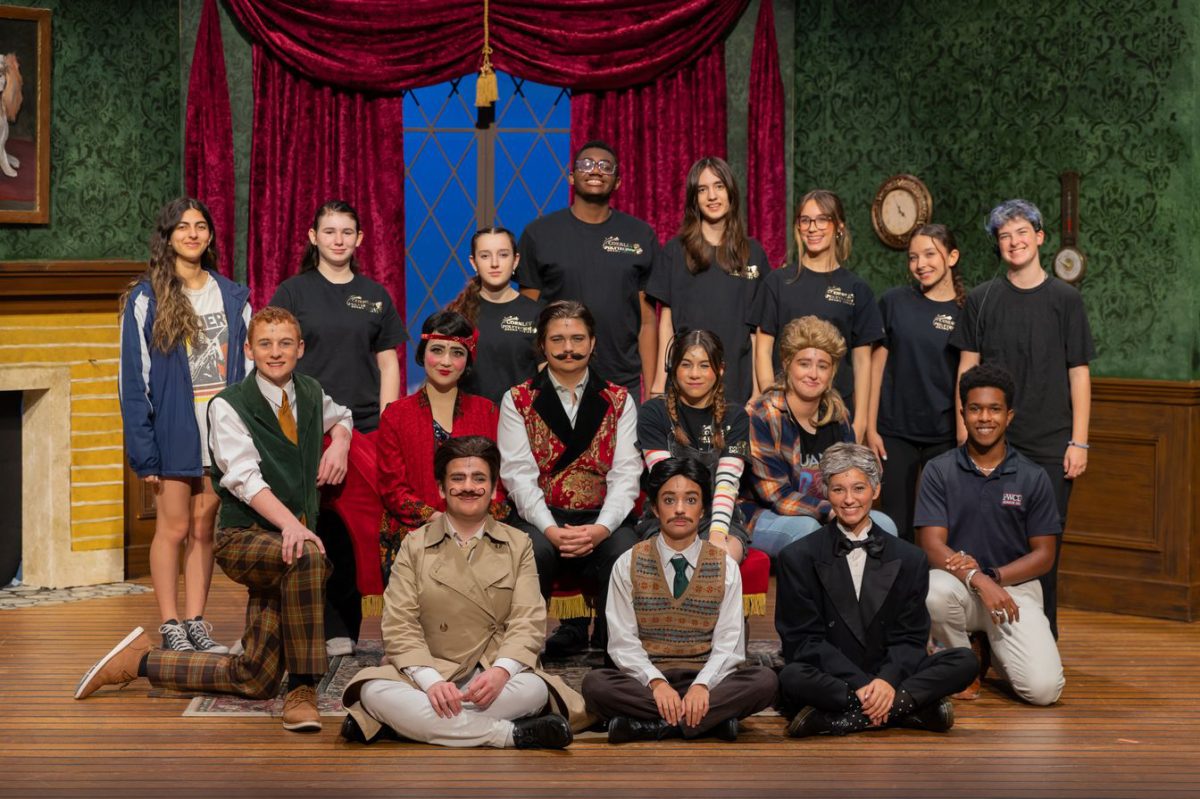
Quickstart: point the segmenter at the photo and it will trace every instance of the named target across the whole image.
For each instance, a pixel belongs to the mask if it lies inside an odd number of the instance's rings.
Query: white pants
[[[406,682],[376,679],[363,684],[359,695],[363,708],[374,718],[410,740],[437,745],[459,747],[489,746],[499,748],[512,746],[513,720],[539,713],[548,703],[548,690],[544,681],[532,672],[524,671],[510,678],[492,704],[485,710],[477,709],[472,703],[463,702],[461,711],[457,716],[446,718],[438,717],[426,693]],[[458,683],[460,689],[469,683],[470,677]]]
[[[970,647],[969,633],[980,631],[986,632],[995,663],[1008,679],[1017,695],[1032,705],[1049,705],[1058,700],[1065,683],[1061,658],[1044,612],[1042,589],[1037,579],[1005,587],[1020,611],[1018,621],[993,624],[988,610],[979,598],[960,580],[944,570],[934,569],[931,573],[926,604],[931,616],[933,638],[948,647]]]

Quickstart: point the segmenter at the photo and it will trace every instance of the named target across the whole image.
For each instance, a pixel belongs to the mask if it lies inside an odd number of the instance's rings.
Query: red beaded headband
[[[422,333],[420,338],[424,341],[435,340],[442,340],[457,343],[467,348],[472,359],[475,357],[478,338],[478,330],[474,329],[470,337],[460,336],[451,336],[435,332],[431,333]]]

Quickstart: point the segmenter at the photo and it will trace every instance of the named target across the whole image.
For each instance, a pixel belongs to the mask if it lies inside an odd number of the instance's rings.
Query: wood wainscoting
[[[1072,607],[1191,621],[1200,617],[1200,381],[1185,382],[1100,378],[1094,380],[1088,471],[1073,489],[1060,567],[1060,602]]]

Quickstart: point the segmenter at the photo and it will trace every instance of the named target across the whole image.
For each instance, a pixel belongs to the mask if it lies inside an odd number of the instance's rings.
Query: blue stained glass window
[[[494,223],[509,228],[519,237],[526,224],[542,214],[564,207],[567,201],[566,165],[569,159],[570,91],[498,73],[499,95],[493,123],[486,128],[477,128],[478,113],[474,105],[476,75],[409,91],[405,96],[405,148],[406,284],[405,321],[412,342],[418,341],[423,320],[454,298],[473,273],[468,260],[470,238],[478,227]],[[409,360],[409,392],[422,382],[425,374]]]

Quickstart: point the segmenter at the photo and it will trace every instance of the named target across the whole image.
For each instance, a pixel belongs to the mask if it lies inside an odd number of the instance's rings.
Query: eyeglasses
[[[574,165],[576,171],[583,173],[589,173],[593,171],[598,171],[604,175],[615,175],[618,167],[614,161],[604,160],[597,160],[585,157],[577,159]]]
[[[798,226],[801,230],[806,230],[814,227],[819,230],[824,230],[832,223],[833,217],[829,215],[823,214],[815,217],[802,216],[798,218],[797,222]]]

